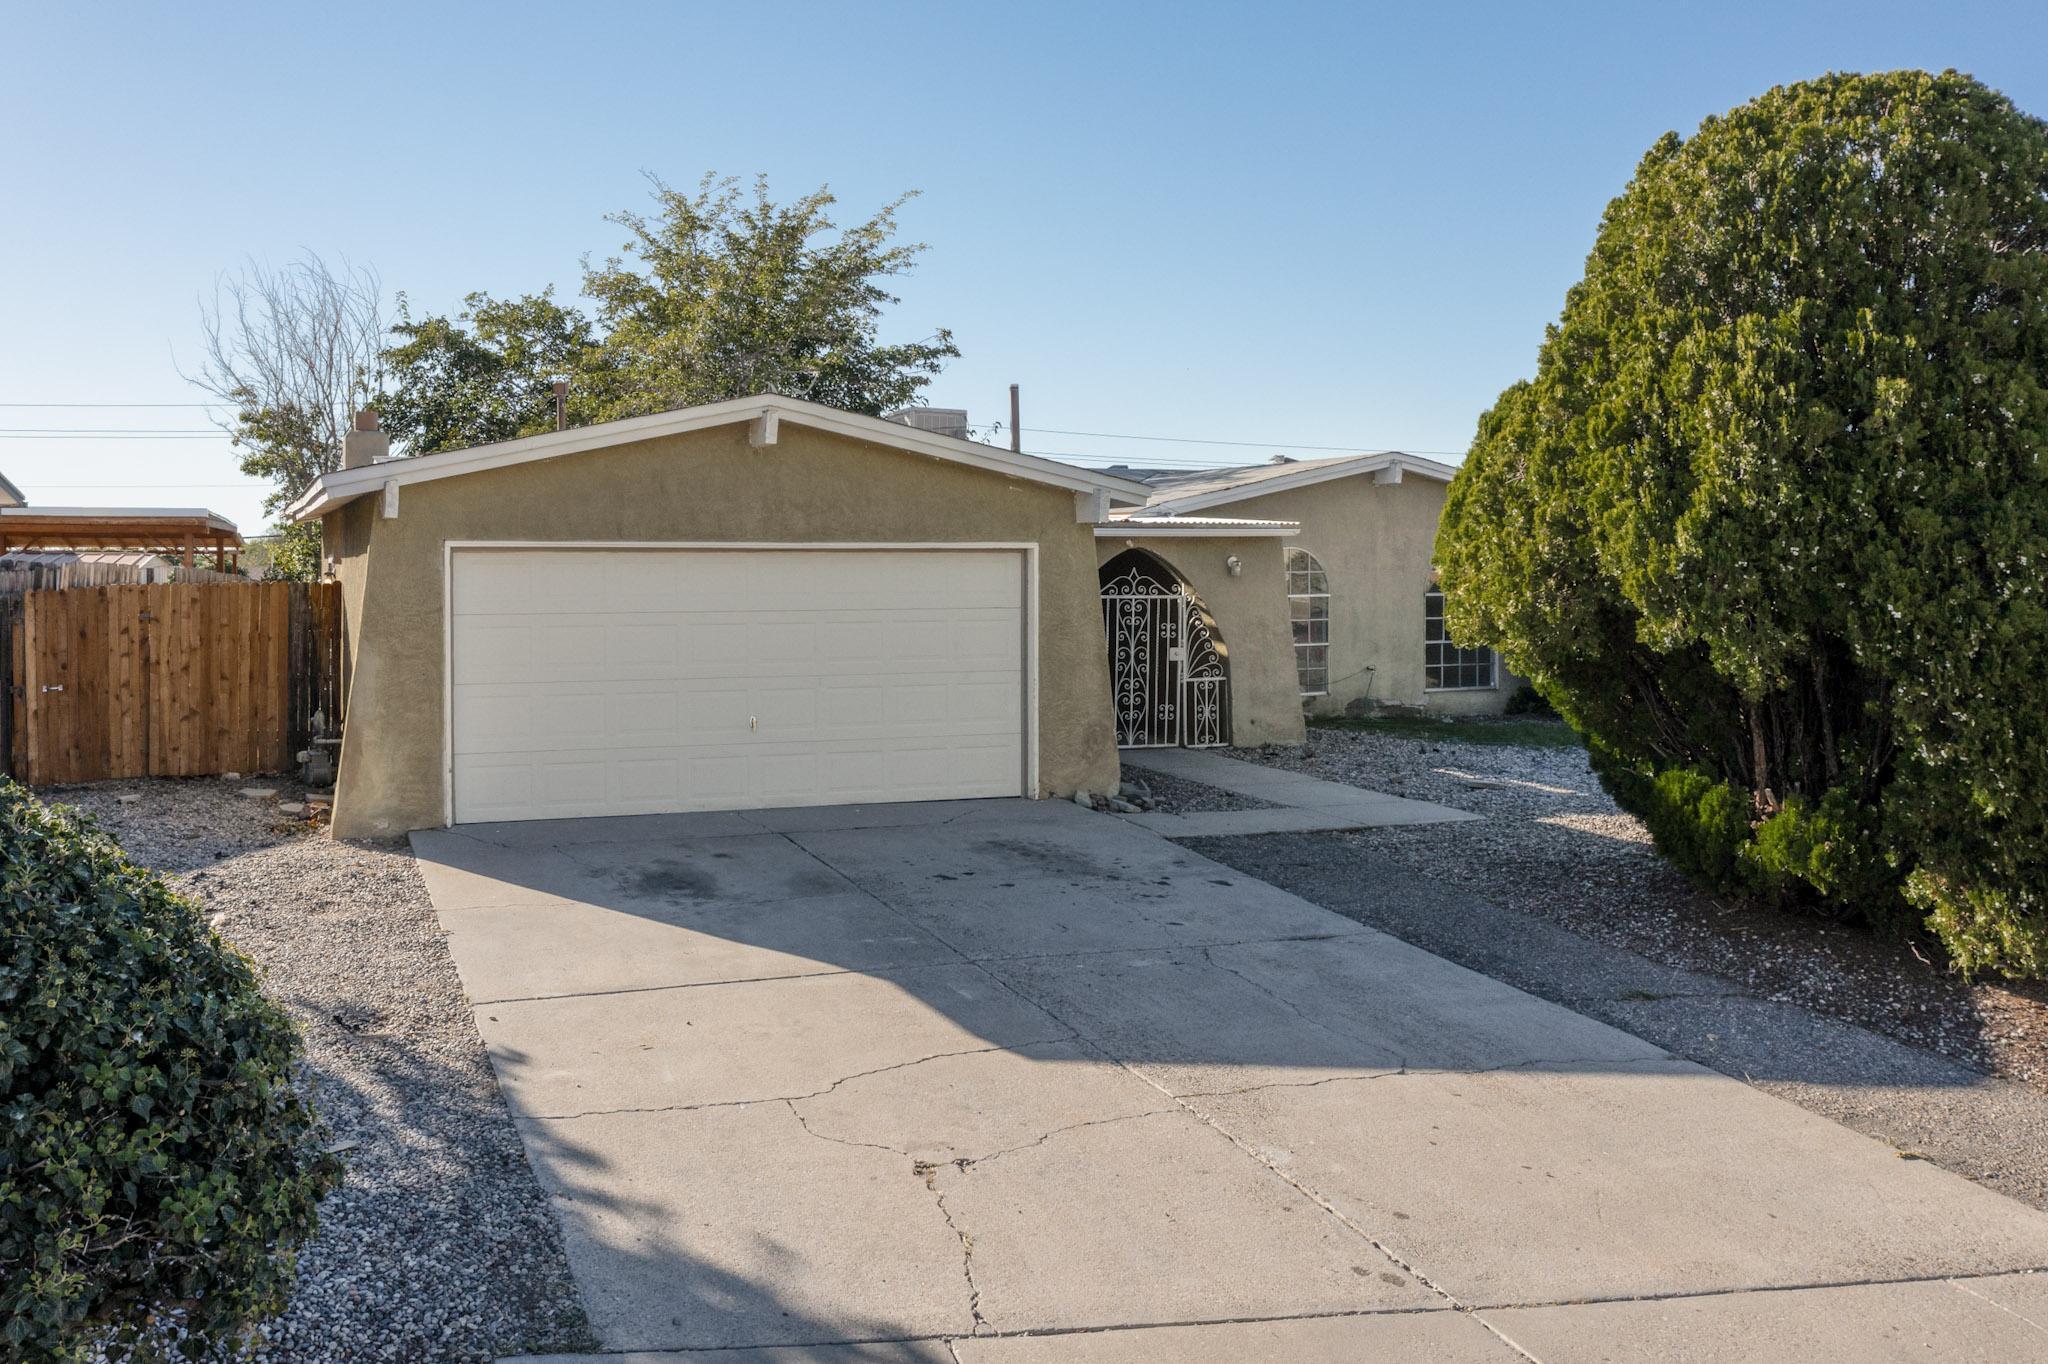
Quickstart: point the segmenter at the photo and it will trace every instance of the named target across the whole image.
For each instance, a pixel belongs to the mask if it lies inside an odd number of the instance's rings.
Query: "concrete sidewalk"
[[[750,1360],[1249,1360],[1683,1358],[2027,1358],[2048,1348],[2048,1217],[1620,1032],[1326,912],[1121,821],[1058,802],[999,801],[472,828],[415,835],[415,848],[530,1157],[562,1220],[571,1263],[604,1349],[652,1360],[742,1348]]]
[[[1221,837],[1276,833],[1299,833],[1470,821],[1481,816],[1438,804],[1405,798],[1228,757],[1212,750],[1172,749],[1121,749],[1120,757],[1125,768],[1155,772],[1265,801],[1275,808],[1177,814],[1152,811],[1118,817],[1172,838]]]

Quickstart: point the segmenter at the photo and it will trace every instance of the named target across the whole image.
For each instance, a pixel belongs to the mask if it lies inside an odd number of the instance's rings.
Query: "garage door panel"
[[[493,680],[499,678],[526,679],[531,675],[533,634],[528,621],[498,617],[471,619],[457,617],[454,624],[453,641],[456,683]]]
[[[682,761],[679,755],[672,753],[665,755],[647,755],[620,758],[612,766],[617,784],[611,794],[621,806],[670,806],[682,797]]]
[[[834,686],[822,690],[817,700],[819,724],[837,732],[856,732],[881,726],[889,723],[889,690],[871,680],[840,678]]]
[[[779,685],[760,689],[755,695],[755,712],[761,727],[771,734],[808,738],[819,726],[819,692],[826,688],[822,679],[798,679]]]
[[[529,628],[531,632],[528,681],[600,681],[613,675],[609,646],[609,631],[603,625],[560,618],[541,618]],[[511,681],[516,679],[493,676],[492,681]]]
[[[527,688],[495,684],[456,688],[453,739],[456,752],[490,753],[574,751],[605,742],[606,697],[586,686],[572,684]]]
[[[642,745],[655,746],[673,744],[677,739],[681,714],[681,698],[671,685],[657,690],[622,690],[607,698],[604,723],[596,740],[603,746]]]
[[[733,743],[746,741],[752,731],[750,720],[755,713],[753,689],[744,682],[721,681],[715,684],[679,684],[677,691],[677,742],[687,745],[706,742]]]
[[[605,662],[617,677],[663,678],[675,676],[683,660],[683,630],[679,623],[666,621],[646,622],[628,620],[607,625],[605,644]]]
[[[750,675],[750,625],[743,617],[728,619],[710,619],[692,618],[683,623],[678,677],[742,677]]]
[[[746,608],[748,572],[740,555],[700,555],[687,558],[676,554],[608,554],[605,599],[617,610],[628,612],[719,612]]]
[[[948,636],[953,647],[949,662],[957,667],[1014,674],[1022,665],[1023,643],[1019,621],[1013,617],[1006,619],[970,619],[963,622]]]
[[[453,747],[458,752],[487,752],[499,746],[522,750],[534,747],[527,741],[533,730],[531,714],[537,698],[526,692],[495,692],[489,688],[458,689],[453,712]]]
[[[979,556],[954,556],[923,585],[919,606],[950,610],[968,608],[1014,609],[1020,601],[1022,588],[1021,559],[1016,555],[988,554]]]
[[[769,622],[759,622],[750,627],[748,638],[748,661],[755,668],[801,667],[810,672],[822,658],[815,622],[805,619],[787,618]]]
[[[752,750],[747,748],[727,748],[715,750],[686,750],[680,756],[686,799],[674,808],[695,809],[745,808],[752,805]]]
[[[1007,678],[997,677],[978,684],[969,679],[947,690],[945,719],[953,724],[972,726],[975,732],[1016,736],[1022,728],[1014,690]]]
[[[459,551],[453,573],[451,734],[457,820],[508,819],[856,801],[914,800],[1019,794],[1024,783],[1024,573],[1015,551]]]
[[[570,757],[538,757],[531,755],[479,755],[457,759],[454,773],[467,819],[479,820],[567,817],[605,813],[611,803],[609,766],[602,759],[581,755]]]

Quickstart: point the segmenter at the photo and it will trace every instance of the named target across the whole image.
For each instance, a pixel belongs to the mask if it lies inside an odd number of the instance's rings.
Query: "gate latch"
[[[1179,663],[1185,662],[1185,652],[1183,647],[1173,646],[1167,650],[1168,661]]]
[[[52,692],[63,692],[65,688],[61,683],[56,685],[45,685],[41,687],[41,691],[45,693]]]

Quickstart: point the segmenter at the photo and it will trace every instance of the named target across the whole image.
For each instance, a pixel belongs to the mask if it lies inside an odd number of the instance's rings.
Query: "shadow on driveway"
[[[1621,1032],[1452,964],[1143,831],[1061,802],[993,801],[483,826],[415,835],[413,843],[535,1170],[554,1201],[595,1330],[613,1351],[944,1339],[976,1335],[1422,1312],[1972,1274],[2048,1266],[2048,1219]],[[1505,1348],[1482,1330],[1468,1358]]]

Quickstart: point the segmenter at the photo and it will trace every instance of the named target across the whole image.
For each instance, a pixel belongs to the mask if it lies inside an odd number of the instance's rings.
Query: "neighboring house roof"
[[[1104,471],[1143,481],[1152,491],[1140,511],[1147,516],[1179,515],[1339,478],[1371,474],[1380,482],[1395,483],[1406,473],[1447,482],[1456,474],[1455,466],[1394,450],[1316,460],[1283,459],[1263,464],[1221,469],[1191,470],[1133,470],[1114,465]]]
[[[917,429],[896,422],[775,395],[766,394],[416,457],[395,458],[322,476],[286,510],[287,518],[301,523],[361,497],[386,490],[391,497],[405,484],[456,476],[655,438],[753,421],[761,444],[773,442],[775,425],[782,421],[1090,495],[1108,503],[1135,505],[1145,501],[1149,489],[1130,478]]]
[[[0,507],[18,507],[26,504],[26,498],[16,486],[2,474],[0,474]]]
[[[1141,513],[1113,516],[1110,521],[1098,525],[1095,532],[1098,538],[1181,536],[1291,536],[1299,533],[1299,523],[1290,521],[1198,516],[1155,516]]]

